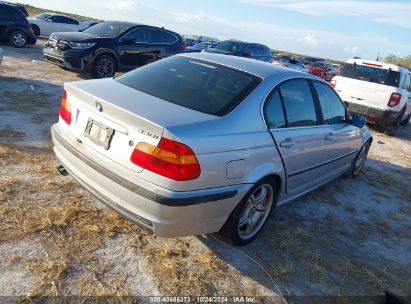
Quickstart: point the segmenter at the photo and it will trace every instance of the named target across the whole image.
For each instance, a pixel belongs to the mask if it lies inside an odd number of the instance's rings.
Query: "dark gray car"
[[[222,42],[215,47],[205,50],[205,52],[237,56],[244,57],[266,62],[273,62],[273,57],[270,48],[264,45],[256,43],[250,43],[241,41],[233,40],[228,40]]]

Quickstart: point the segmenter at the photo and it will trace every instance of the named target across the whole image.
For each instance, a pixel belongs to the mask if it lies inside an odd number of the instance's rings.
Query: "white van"
[[[395,135],[400,125],[408,125],[411,114],[411,72],[405,67],[398,65],[360,59],[349,59],[343,67],[339,75],[332,78],[330,85],[335,89],[342,99],[347,105],[350,112],[354,114],[365,116],[368,122],[383,128],[388,135],[396,136]]]

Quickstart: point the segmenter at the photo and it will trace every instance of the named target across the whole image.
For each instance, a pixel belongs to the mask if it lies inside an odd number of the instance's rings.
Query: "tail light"
[[[180,47],[182,49],[186,49],[186,44],[183,43]]]
[[[147,170],[168,178],[179,181],[193,180],[199,177],[201,173],[200,166],[196,157],[191,148],[183,144],[163,137],[160,141],[157,147],[155,147],[149,144],[141,142],[135,148],[130,158],[131,162]]]
[[[60,110],[59,114],[62,119],[69,125],[71,124],[71,106],[69,102],[67,100],[67,94],[65,90],[62,98]]]
[[[389,100],[388,105],[388,107],[396,107],[401,101],[401,94],[397,93],[392,93]]]
[[[333,88],[335,88],[337,83],[337,81],[332,79],[330,82],[330,86]]]

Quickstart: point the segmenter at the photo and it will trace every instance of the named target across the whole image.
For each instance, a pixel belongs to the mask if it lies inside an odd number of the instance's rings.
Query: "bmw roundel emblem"
[[[96,102],[96,108],[99,112],[103,112],[103,108],[101,104],[102,103]]]

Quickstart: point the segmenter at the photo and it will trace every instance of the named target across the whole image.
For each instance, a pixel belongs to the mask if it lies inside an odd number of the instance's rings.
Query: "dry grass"
[[[150,264],[156,280],[160,289],[164,294],[175,295],[183,294],[185,295],[224,294],[222,288],[217,290],[215,282],[226,276],[227,267],[225,263],[211,252],[199,253],[191,256],[188,248],[189,244],[179,240],[173,247],[161,248],[153,248],[148,250]],[[229,290],[224,292],[230,292]]]

